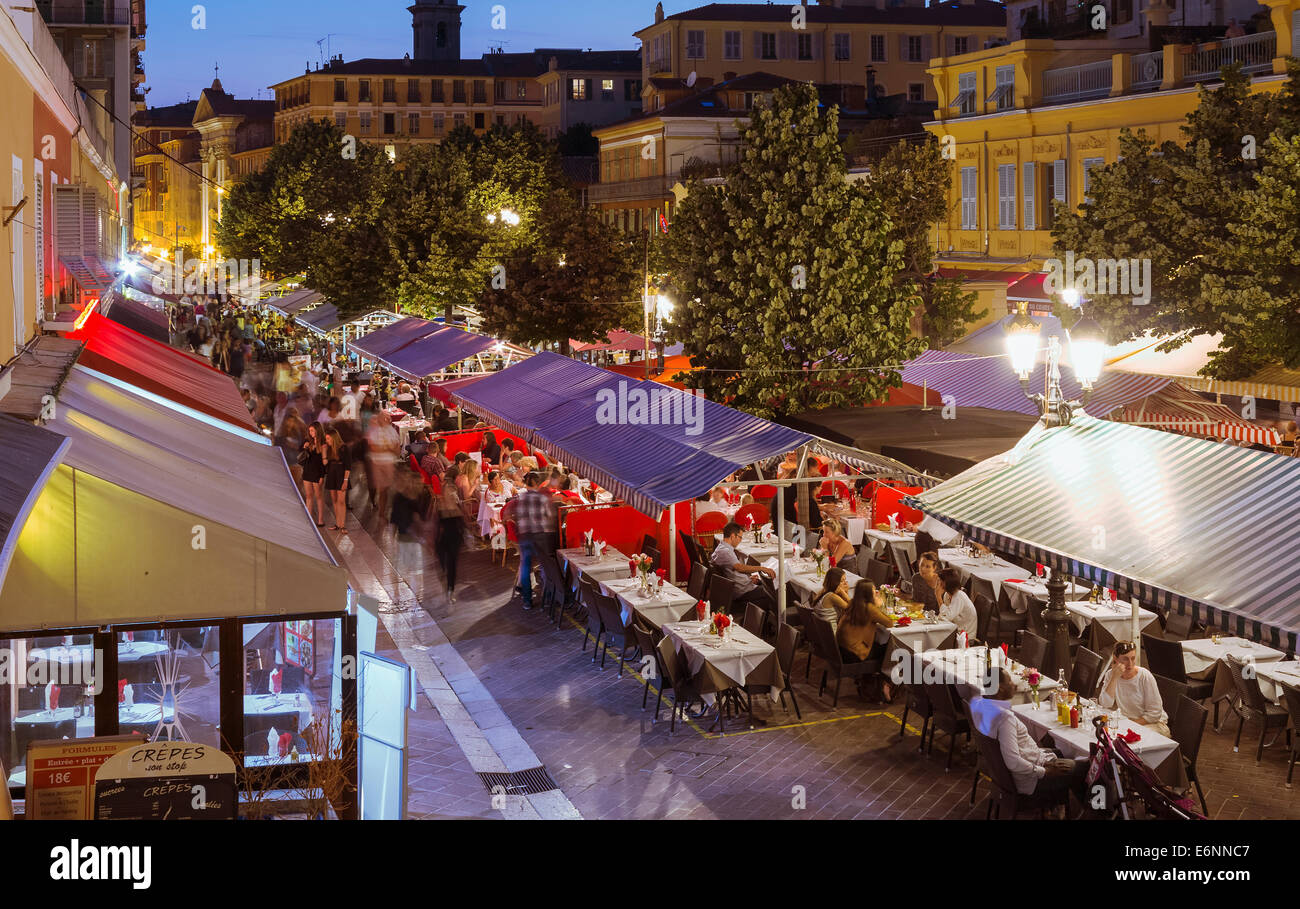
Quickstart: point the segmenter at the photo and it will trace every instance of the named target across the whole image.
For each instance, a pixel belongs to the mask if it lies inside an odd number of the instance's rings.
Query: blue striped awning
[[[1039,416],[1039,405],[1027,398],[1006,356],[979,356],[949,351],[929,350],[904,366],[901,377],[904,382],[927,386],[946,397],[951,396],[956,407],[981,407]],[[1104,417],[1117,409],[1155,393],[1169,384],[1170,380],[1164,377],[1106,371],[1099,378],[1084,410],[1093,416]],[[1068,365],[1061,365],[1061,387],[1068,400],[1080,400],[1084,391]],[[1046,365],[1040,363],[1029,378],[1030,392],[1044,390]]]
[[[414,381],[433,374],[484,351],[497,343],[494,339],[427,320],[407,317],[350,342],[351,348],[363,357],[383,364],[399,375]]]
[[[480,416],[517,435],[606,488],[642,512],[657,518],[666,506],[702,495],[735,471],[766,458],[795,450],[813,437],[665,385],[633,379],[552,353],[542,353],[452,393],[454,398]]]
[[[1300,562],[1287,556],[1300,551],[1300,459],[1079,416],[1067,427],[1035,428],[1009,453],[989,460],[908,501],[916,507],[986,545],[1043,563],[1159,607],[1190,613],[1195,620],[1293,652],[1300,629]]]

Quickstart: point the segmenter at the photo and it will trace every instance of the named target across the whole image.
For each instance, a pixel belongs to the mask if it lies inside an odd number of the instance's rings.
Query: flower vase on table
[[[1037,710],[1040,704],[1040,698],[1039,687],[1041,680],[1041,674],[1035,669],[1029,669],[1025,676],[1025,679],[1030,689],[1031,697],[1034,709]]]
[[[725,613],[717,612],[712,615],[709,633],[717,636],[724,641],[728,638],[731,625],[731,620]]]
[[[820,579],[824,577],[826,573],[827,558],[828,554],[825,550],[815,549],[809,554],[816,564],[816,577]]]

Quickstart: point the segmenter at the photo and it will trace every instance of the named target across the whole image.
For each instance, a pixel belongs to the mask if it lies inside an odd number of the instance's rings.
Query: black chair
[[[630,623],[624,623],[621,605],[616,598],[602,594],[597,594],[596,602],[606,638],[604,655],[608,653],[609,648],[615,638],[621,639],[618,677],[621,677],[628,647],[635,645],[635,638],[631,630],[635,619]],[[603,671],[605,659],[602,654],[601,668]]]
[[[977,636],[978,640],[987,644],[991,644],[995,630],[994,622],[995,618],[994,605],[988,597],[979,594],[974,600],[977,616]]]
[[[913,573],[912,565],[908,561],[902,549],[897,547],[889,546],[886,550],[891,554],[901,580],[911,580]]]
[[[889,584],[893,576],[893,570],[889,563],[873,557],[867,560],[866,571],[866,577],[874,583],[877,587]]]
[[[598,591],[594,591],[589,594],[591,598],[587,610],[585,634],[583,640],[582,651],[585,652],[585,647],[589,636],[594,643],[592,662],[595,663],[598,653],[603,645],[605,631],[604,614],[599,605],[599,599],[601,595]]]
[[[1182,696],[1174,705],[1172,711],[1167,703],[1165,710],[1170,715],[1169,723],[1171,738],[1178,742],[1188,780],[1194,785],[1202,806],[1202,813],[1208,817],[1208,810],[1203,792],[1199,781],[1196,767],[1198,754],[1209,713],[1208,709],[1196,701]]]
[[[685,712],[690,703],[702,698],[697,686],[686,670],[670,639],[664,637],[656,646],[657,662],[663,681],[661,685],[665,683],[673,690],[673,708],[671,716],[670,733],[675,731],[675,721],[679,711],[685,716]],[[656,711],[656,721],[658,716],[658,705]]]
[[[779,695],[783,709],[785,703],[784,699],[787,692],[790,696],[790,700],[795,709],[797,719],[801,721],[801,713],[792,687],[790,675],[795,654],[798,647],[800,636],[800,631],[788,624],[782,624],[778,631],[776,647],[778,662],[782,675],[783,687]]]
[[[1141,651],[1147,667],[1152,673],[1187,686],[1186,697],[1196,701],[1202,701],[1212,696],[1214,689],[1214,680],[1202,680],[1188,679],[1183,651],[1181,644],[1144,633],[1141,637]],[[1216,704],[1216,726],[1218,709]]]
[[[900,740],[906,737],[907,720],[910,713],[914,712],[923,719],[918,750],[923,752],[933,714],[933,709],[924,685],[920,682],[922,667],[915,654],[911,654],[906,658],[909,659],[910,678],[915,680],[907,684],[907,697],[900,725]]]
[[[661,552],[655,547],[646,547],[643,552],[651,561],[651,571],[658,570],[661,566]]]
[[[679,530],[678,534],[686,551],[688,560],[691,565],[693,572],[696,564],[702,562],[700,551],[695,539],[684,531]]]
[[[1300,754],[1300,691],[1285,684],[1282,688],[1283,702],[1287,709],[1290,716],[1292,728],[1289,733],[1290,739],[1290,752],[1288,772],[1286,786],[1291,787],[1295,764]]]
[[[826,653],[821,638],[812,631],[815,615],[811,607],[796,606],[800,620],[800,627],[803,631],[803,638],[809,646],[805,677],[805,681],[810,678],[811,665],[813,657],[816,656],[824,662],[828,662],[829,658]]]
[[[649,554],[651,549],[658,551],[658,543],[657,538],[653,535],[647,534],[643,536],[643,540],[641,546],[641,551],[644,553]]]
[[[766,611],[756,603],[751,602],[746,604],[744,619],[742,626],[747,631],[761,638],[766,619]]]
[[[648,694],[652,680],[656,681],[656,687],[659,693],[656,708],[656,720],[663,692],[663,673],[658,664],[658,656],[652,632],[635,623],[632,630],[640,652],[651,659],[654,671],[645,673],[645,686],[642,710],[646,709]]]
[[[1229,706],[1239,718],[1239,726],[1233,750],[1237,753],[1245,723],[1249,720],[1260,719],[1261,727],[1255,762],[1260,762],[1267,732],[1274,729],[1285,729],[1290,719],[1288,711],[1269,702],[1262,694],[1252,668],[1248,678],[1244,668],[1247,664],[1228,653],[1223,660],[1233,679],[1236,695],[1228,701]]]
[[[881,662],[877,660],[863,660],[855,662],[845,662],[836,639],[836,634],[829,621],[818,617],[814,612],[811,616],[810,634],[817,636],[826,655],[826,662],[819,690],[819,696],[824,693],[829,676],[835,679],[835,688],[832,707],[837,707],[842,678],[847,677],[861,679],[877,674],[881,671]]]
[[[695,561],[692,566],[687,585],[687,592],[697,601],[707,599],[710,569],[701,562]]]
[[[958,712],[958,705],[961,701],[955,687],[944,683],[923,683],[922,686],[932,709],[930,732],[930,742],[928,753],[932,753],[935,730],[941,731],[949,736],[950,742],[945,771],[950,770],[958,736],[964,734],[970,742],[972,724],[966,716]]]
[[[734,595],[734,587],[730,579],[716,573],[711,573],[709,580],[709,603],[712,612],[725,612],[730,616]]]
[[[1165,634],[1165,639],[1182,640],[1192,639],[1203,633],[1204,629],[1196,625],[1189,613],[1176,612],[1171,609],[1166,617]]]
[[[1176,712],[1179,708],[1181,700],[1186,697],[1187,687],[1186,685],[1163,676],[1154,675],[1161,697],[1162,704],[1168,717],[1168,724],[1171,730],[1173,729]]]
[[[1002,817],[1003,807],[1007,808],[1008,819],[1014,820],[1024,808],[1037,808],[1042,816],[1046,809],[1068,804],[1069,792],[1064,790],[1045,795],[1023,794],[1017,790],[1014,778],[1006,766],[997,740],[983,735],[974,722],[969,721],[971,736],[979,751],[982,766],[988,774],[995,790],[990,799],[987,817]],[[970,717],[967,704],[968,722]]]
[[[568,603],[568,594],[569,588],[557,558],[543,555],[539,560],[543,583],[543,603],[547,608],[548,616],[558,624],[562,621],[563,613]]]
[[[1068,684],[1069,690],[1076,692],[1082,697],[1090,699],[1095,695],[1102,666],[1102,657],[1085,647],[1080,646],[1076,652],[1073,665]]]
[[[1016,632],[1022,630],[1028,630],[1045,637],[1046,631],[1045,626],[1035,627],[1035,623],[1041,612],[1035,608],[1037,604],[1031,603],[1024,613],[1017,613],[1011,601],[1008,584],[1002,584],[997,595],[995,611],[999,641],[1012,641]],[[993,600],[991,582],[972,576],[971,593],[972,600],[982,594]],[[987,593],[983,588],[987,584]]]
[[[1041,667],[1047,655],[1048,645],[1047,640],[1031,632],[1025,632],[1016,657],[1017,661],[1023,665],[1035,668]]]
[[[861,575],[862,573],[859,569],[858,555],[855,553],[838,560],[836,567],[853,574]]]

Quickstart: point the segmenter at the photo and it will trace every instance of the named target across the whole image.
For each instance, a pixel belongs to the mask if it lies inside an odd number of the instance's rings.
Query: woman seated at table
[[[844,570],[837,568],[828,569],[822,588],[812,605],[815,615],[830,622],[832,629],[836,630],[842,614],[848,607],[851,596]]]
[[[838,625],[837,638],[842,658],[846,662],[856,662],[872,660],[883,660],[888,639],[884,629],[894,626],[894,619],[884,611],[883,597],[871,581],[862,580],[855,586],[852,599]],[[893,701],[894,687],[881,673],[878,679],[884,701]]]
[[[836,518],[826,518],[822,526],[823,532],[817,547],[828,553],[828,558],[838,565],[847,558],[852,559],[856,556],[853,547],[844,535],[842,526]]]
[[[486,489],[482,493],[484,504],[488,506],[503,504],[508,500],[509,496],[499,471],[491,470],[487,477]],[[478,523],[482,536],[489,539],[492,534],[492,520],[501,513],[490,508],[480,508]]]
[[[937,612],[945,594],[945,589],[939,575],[939,559],[935,552],[923,552],[918,560],[916,572],[912,579],[912,598],[921,604],[925,610]]]
[[[488,431],[483,434],[481,451],[483,464],[486,466],[497,464],[500,460],[501,456],[501,447],[497,442],[494,432]]]
[[[962,579],[960,573],[954,569],[948,568],[938,574],[944,592],[939,617],[956,625],[959,632],[963,631],[967,633],[968,641],[976,638],[978,627],[978,616],[972,600],[962,588]]]
[[[1102,678],[1101,687],[1098,703],[1104,708],[1118,708],[1122,715],[1133,723],[1151,728],[1169,738],[1168,719],[1154,675],[1147,668],[1138,666],[1135,644],[1125,641],[1116,645],[1112,664]]]
[[[500,457],[497,459],[503,468],[505,468],[513,465],[513,461],[512,456],[515,450],[515,444],[513,440],[509,438],[502,438],[500,445]]]

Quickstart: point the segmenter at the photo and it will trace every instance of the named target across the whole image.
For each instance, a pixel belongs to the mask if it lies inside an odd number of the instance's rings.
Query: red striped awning
[[[1171,383],[1158,392],[1128,405],[1113,415],[1111,419],[1131,424],[1207,437],[1230,439],[1271,446],[1280,444],[1281,438],[1275,430],[1252,423],[1227,406],[1207,401],[1176,383]]]

